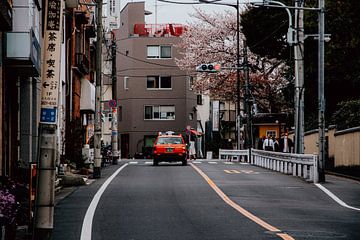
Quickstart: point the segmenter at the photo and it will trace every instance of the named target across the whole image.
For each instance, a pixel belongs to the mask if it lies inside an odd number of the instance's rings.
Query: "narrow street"
[[[192,163],[188,166],[177,164],[162,163],[155,168],[149,160],[122,161],[118,166],[108,166],[103,171],[103,177],[90,185],[81,187],[57,204],[55,211],[55,224],[53,239],[200,239],[342,239],[360,239],[360,212],[342,207],[325,194],[313,184],[307,183],[301,179],[245,164],[238,163],[200,160]],[[91,238],[86,229],[87,237],[80,238],[85,215],[92,199],[101,186],[118,168],[122,168],[103,192],[96,207],[92,223]],[[346,191],[347,195],[341,195],[348,204],[359,208],[360,184],[346,179],[348,188]],[[329,177],[328,184],[333,187],[345,180]],[[341,189],[337,189],[337,194],[342,194]]]

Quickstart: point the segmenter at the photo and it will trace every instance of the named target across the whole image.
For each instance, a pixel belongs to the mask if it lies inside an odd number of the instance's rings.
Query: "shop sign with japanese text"
[[[60,71],[61,44],[62,40],[62,18],[63,0],[48,0],[45,9],[45,23],[44,46],[44,55],[42,77],[41,114],[40,121],[43,123],[52,124],[56,124],[57,120],[58,98],[59,93]]]

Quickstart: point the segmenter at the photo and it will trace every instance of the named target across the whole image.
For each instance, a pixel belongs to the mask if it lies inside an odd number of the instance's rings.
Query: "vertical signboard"
[[[62,0],[48,0],[45,10],[45,17],[44,50],[42,77],[41,111],[40,122],[47,124],[57,124],[58,97],[59,93],[60,71],[61,42],[62,40]]]
[[[212,130],[215,131],[219,131],[219,120],[220,102],[217,100],[216,100],[212,102],[212,125],[213,123]]]
[[[108,27],[111,29],[117,29],[119,28],[120,18],[120,1],[116,0],[108,0],[108,5],[107,3],[108,9],[108,17],[107,15],[108,21]]]

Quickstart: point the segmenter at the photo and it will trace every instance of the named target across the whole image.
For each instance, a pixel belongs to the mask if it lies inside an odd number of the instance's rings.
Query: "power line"
[[[185,5],[189,5],[200,4],[204,4],[200,2],[190,2],[192,3],[188,2],[179,2],[175,1],[163,0],[158,0],[158,1],[166,3],[176,4]]]
[[[126,55],[126,54],[119,51],[116,52],[119,53],[119,54],[131,59],[133,59],[133,60],[145,63],[159,66],[166,67],[176,68],[179,66],[175,65],[170,65],[155,63],[148,61],[133,57]]]
[[[149,76],[156,76],[158,75],[150,75],[152,74],[148,75],[128,75],[116,74],[116,76],[120,77],[124,77],[141,78],[145,78]],[[190,76],[194,76],[197,74],[186,74],[172,75],[160,74],[159,76],[170,76],[171,78],[186,77]],[[112,75],[103,73],[101,74],[107,77],[112,77],[110,76]]]

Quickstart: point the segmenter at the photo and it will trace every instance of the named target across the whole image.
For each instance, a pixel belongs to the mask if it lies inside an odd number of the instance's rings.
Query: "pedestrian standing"
[[[257,149],[262,150],[263,150],[263,146],[264,140],[267,138],[264,136],[261,138],[259,138],[257,146]]]
[[[278,138],[273,137],[273,148],[275,152],[279,152],[280,150]]]
[[[281,152],[288,153],[292,152],[293,143],[291,139],[289,137],[288,139],[288,135],[289,134],[285,133],[282,138],[281,138],[279,143],[280,149]]]
[[[269,151],[273,151],[274,150],[274,146],[273,139],[272,141],[270,134],[269,136],[268,134],[267,139],[264,140],[263,146],[263,150]]]

